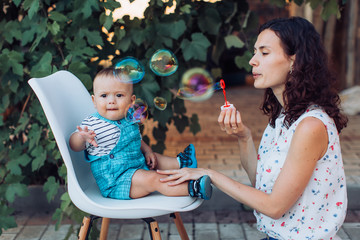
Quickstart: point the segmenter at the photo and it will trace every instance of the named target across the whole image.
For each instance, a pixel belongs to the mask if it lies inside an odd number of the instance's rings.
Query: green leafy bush
[[[241,49],[243,54],[235,59],[237,65],[249,71],[248,62],[252,54],[247,50],[251,41],[246,37],[251,28],[251,23],[256,22],[256,16],[250,12],[246,1],[231,0],[212,3],[187,0],[180,0],[164,2],[160,0],[150,0],[144,19],[131,19],[127,16],[113,22],[112,10],[121,7],[119,3],[113,0],[64,0],[60,1],[48,0],[2,0],[0,4],[0,105],[0,138],[2,143],[0,147],[0,230],[15,227],[16,223],[12,215],[13,211],[9,206],[18,197],[25,197],[28,193],[27,184],[42,184],[48,200],[52,201],[60,186],[66,185],[66,169],[63,163],[47,121],[40,105],[27,83],[30,78],[43,77],[62,69],[68,70],[77,76],[91,92],[93,76],[105,65],[114,63],[122,57],[132,56],[138,59],[147,67],[145,77],[135,88],[136,95],[149,103],[150,116],[157,124],[153,131],[153,136],[157,143],[150,143],[155,151],[162,152],[165,148],[166,131],[169,124],[174,124],[181,134],[187,127],[195,134],[200,131],[197,114],[187,117],[184,101],[175,97],[171,89],[176,89],[183,72],[192,67],[200,66],[211,70],[217,67],[215,78],[221,76],[221,71],[218,67],[220,58],[226,49]],[[155,51],[162,48],[169,49],[175,53],[179,62],[179,70],[169,77],[156,77],[149,69],[147,62]],[[83,214],[73,206],[66,192],[61,198],[61,204],[53,216],[59,225],[64,216],[68,216],[81,222]],[[167,100],[168,106],[165,111],[159,111],[153,107],[154,96],[162,96]],[[170,7],[176,2],[175,13],[165,14],[166,7]],[[315,4],[329,4],[335,1],[319,1],[311,0]],[[327,9],[332,13],[333,7]],[[238,37],[234,36],[235,31]]]

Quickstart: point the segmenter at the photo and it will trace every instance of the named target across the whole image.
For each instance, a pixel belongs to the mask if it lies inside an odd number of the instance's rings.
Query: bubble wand
[[[220,86],[222,89],[224,95],[225,103],[224,107],[229,107],[229,105],[226,98],[225,83],[223,79],[221,79],[220,82]]]
[[[233,108],[233,104],[229,104],[226,98],[225,83],[223,79],[221,79],[220,82],[220,87],[222,88],[224,96],[225,101],[225,105],[221,106],[221,110],[223,110],[229,108]]]

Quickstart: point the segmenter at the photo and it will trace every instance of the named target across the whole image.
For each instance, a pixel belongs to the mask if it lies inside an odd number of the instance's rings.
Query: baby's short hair
[[[103,76],[108,77],[114,77],[114,68],[110,67],[106,67],[108,68],[104,68],[97,73],[94,80],[94,82],[96,78],[99,77]]]

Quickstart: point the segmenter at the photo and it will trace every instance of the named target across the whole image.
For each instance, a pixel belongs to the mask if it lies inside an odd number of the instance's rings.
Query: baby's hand
[[[151,170],[156,169],[157,163],[157,158],[155,154],[153,153],[155,152],[147,152],[146,154],[145,152],[145,157],[147,165]]]
[[[88,130],[87,126],[85,126],[83,130],[81,127],[77,126],[78,131],[78,135],[79,133],[81,137],[82,136],[85,141],[91,144],[95,147],[98,147],[98,145],[95,139],[96,134],[95,133],[93,130]]]

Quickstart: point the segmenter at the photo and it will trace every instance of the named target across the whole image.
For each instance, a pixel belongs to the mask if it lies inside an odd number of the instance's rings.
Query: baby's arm
[[[146,162],[150,169],[155,169],[157,165],[157,159],[156,155],[148,145],[142,140],[141,141],[141,150],[145,157],[146,161]]]
[[[78,132],[74,132],[70,137],[69,142],[70,148],[74,151],[81,151],[86,149],[86,142],[88,142],[94,146],[94,147],[98,147],[98,146],[95,140],[95,136],[96,136],[95,132],[92,130],[88,130],[87,126],[85,126],[83,130],[81,127],[77,126]]]

